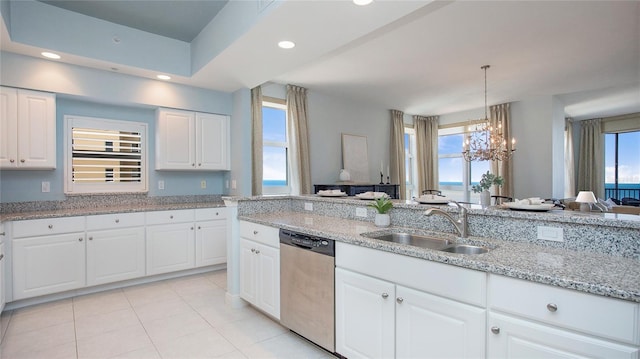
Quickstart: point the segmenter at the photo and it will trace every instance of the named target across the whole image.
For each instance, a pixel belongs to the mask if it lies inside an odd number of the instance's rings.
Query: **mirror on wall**
[[[342,133],[342,146],[343,168],[349,172],[351,181],[358,183],[368,183],[371,181],[369,177],[369,165],[368,156],[367,137],[365,136],[346,134]]]

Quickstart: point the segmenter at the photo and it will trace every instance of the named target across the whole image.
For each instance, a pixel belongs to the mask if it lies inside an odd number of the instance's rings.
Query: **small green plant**
[[[493,175],[488,171],[483,174],[480,181],[478,185],[473,185],[471,190],[475,193],[479,193],[485,190],[489,190],[493,184],[499,187],[503,185],[504,181],[503,177]]]
[[[393,207],[393,203],[392,202],[389,198],[385,197],[375,198],[374,202],[371,202],[368,206],[376,209],[378,213],[382,214],[386,214]]]

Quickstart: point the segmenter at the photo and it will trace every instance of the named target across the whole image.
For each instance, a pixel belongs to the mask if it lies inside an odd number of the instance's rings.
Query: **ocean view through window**
[[[605,197],[618,200],[629,199],[640,199],[640,131],[635,131],[631,132],[611,133],[605,133]]]
[[[263,100],[262,114],[263,128],[263,194],[286,194],[290,193],[289,177],[288,172],[288,142],[286,118],[286,103],[282,100],[269,98],[268,100]]]

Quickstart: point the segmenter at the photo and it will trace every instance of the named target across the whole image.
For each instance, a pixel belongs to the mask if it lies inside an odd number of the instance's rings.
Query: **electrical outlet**
[[[201,189],[206,189],[207,185],[206,180],[202,180],[200,184]]]
[[[160,190],[164,190],[165,188],[165,182],[163,180],[159,180],[158,183],[158,189]]]
[[[234,178],[231,182],[231,189],[235,189],[233,190],[237,189],[237,183],[235,179]]]
[[[367,217],[367,209],[363,207],[356,207],[356,217]]]
[[[43,181],[41,184],[41,192],[46,193],[50,192],[50,182],[46,181]]]
[[[308,211],[313,211],[313,203],[305,202],[304,205],[304,209]]]
[[[537,238],[539,239],[560,242],[564,242],[563,235],[563,230],[562,228],[543,226],[537,226]]]

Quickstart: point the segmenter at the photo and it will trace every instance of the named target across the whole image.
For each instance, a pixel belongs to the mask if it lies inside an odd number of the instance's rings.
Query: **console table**
[[[354,196],[361,193],[368,192],[384,192],[388,194],[392,199],[399,199],[399,185],[393,184],[352,184],[341,183],[337,184],[314,184],[314,194],[321,190],[338,189],[346,193],[350,196]]]

